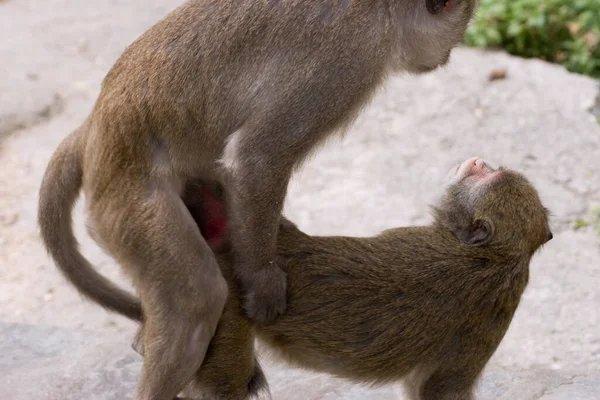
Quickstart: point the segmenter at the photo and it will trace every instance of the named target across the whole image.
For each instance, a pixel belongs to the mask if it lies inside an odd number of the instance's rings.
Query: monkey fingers
[[[284,313],[286,309],[287,275],[282,269],[276,261],[271,261],[268,266],[257,272],[254,276],[252,281],[248,284],[244,297],[245,301],[244,306],[247,315],[252,319],[258,323],[264,324],[274,320],[279,315]]]

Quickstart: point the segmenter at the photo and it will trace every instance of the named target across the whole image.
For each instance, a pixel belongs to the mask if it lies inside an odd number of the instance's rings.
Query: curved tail
[[[116,286],[97,272],[79,251],[79,245],[74,235],[72,227],[72,209],[78,197],[82,182],[82,139],[79,130],[74,132],[64,139],[52,157],[43,178],[39,194],[38,220],[44,245],[61,271],[72,284],[84,295],[107,309],[121,314],[133,320],[142,321],[142,309],[140,301],[132,294]]]

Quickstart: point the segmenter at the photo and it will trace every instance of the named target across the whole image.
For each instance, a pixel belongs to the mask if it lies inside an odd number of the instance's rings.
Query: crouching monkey
[[[484,367],[502,340],[527,284],[529,263],[534,253],[553,237],[548,222],[548,211],[542,204],[535,189],[523,175],[506,168],[493,169],[480,158],[471,158],[449,171],[444,193],[434,209],[434,221],[430,226],[394,228],[373,237],[315,237],[307,235],[283,218],[279,228],[277,254],[285,263],[289,281],[288,311],[272,324],[255,326],[245,317],[226,236],[227,216],[219,209],[218,194],[200,182],[190,184],[184,200],[207,240],[215,250],[219,264],[231,290],[225,309],[202,366],[183,394],[186,398],[236,400],[270,398],[268,386],[253,349],[255,336],[294,365],[311,370],[328,373],[357,383],[384,384],[404,379],[410,398],[416,400],[473,400],[473,388]]]

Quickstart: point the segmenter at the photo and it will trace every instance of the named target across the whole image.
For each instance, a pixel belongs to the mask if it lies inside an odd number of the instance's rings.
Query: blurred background
[[[449,66],[424,77],[395,77],[385,86],[346,135],[331,141],[302,168],[291,184],[284,213],[310,234],[371,235],[389,227],[430,222],[428,205],[434,200],[447,169],[469,157],[480,156],[496,166],[500,164],[521,171],[536,185],[546,206],[552,211],[553,238],[532,261],[530,283],[506,337],[485,371],[479,393],[481,399],[506,399],[583,400],[600,398],[600,63],[600,0],[480,0],[479,13],[465,37],[465,45],[455,50]],[[61,276],[43,250],[36,225],[37,192],[47,162],[60,141],[83,121],[94,103],[104,75],[129,43],[183,1],[177,0],[0,0],[0,399],[130,399],[139,372],[140,358],[129,348],[135,325],[82,299]],[[352,385],[332,378],[297,370],[275,363],[269,354],[263,354],[274,399],[393,399],[403,395],[395,387],[372,389]],[[117,266],[88,237],[83,224],[82,204],[78,204],[76,216],[77,233],[85,255],[108,277],[128,287]]]
[[[593,0],[519,0],[511,1],[481,0],[477,17],[466,35],[466,44],[482,48],[501,48],[517,56],[538,58],[563,65],[570,71],[600,78],[600,2]]]

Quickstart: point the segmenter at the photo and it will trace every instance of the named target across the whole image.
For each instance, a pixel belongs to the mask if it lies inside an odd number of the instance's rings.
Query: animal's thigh
[[[202,237],[197,226],[177,194],[167,191],[158,191],[149,194],[148,198],[130,205],[127,215],[133,216],[127,230],[121,232],[123,257],[134,271],[135,281],[144,311],[144,320],[141,341],[143,345],[144,363],[139,389],[139,399],[171,399],[183,389],[201,365],[216,328],[226,301],[228,288],[212,252]]]

